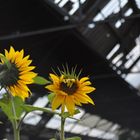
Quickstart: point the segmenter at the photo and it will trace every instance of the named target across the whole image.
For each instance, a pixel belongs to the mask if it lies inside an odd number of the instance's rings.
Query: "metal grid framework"
[[[18,42],[21,39],[35,36],[40,35],[41,37],[36,39],[41,39],[42,35],[48,34],[52,34],[51,36],[47,35],[48,40],[53,39],[57,41],[53,44],[54,48],[48,48],[48,53],[45,58],[50,56],[57,46],[63,42],[63,40],[57,40],[57,36],[54,36],[53,32],[54,33],[62,31],[68,31],[72,29],[79,33],[86,38],[86,41],[90,42],[88,46],[89,48],[99,54],[104,58],[106,58],[110,65],[113,70],[117,72],[118,75],[115,75],[114,72],[109,73],[95,76],[95,80],[113,77],[117,77],[119,74],[123,78],[127,78],[127,75],[131,73],[139,73],[139,66],[135,67],[138,64],[140,57],[139,51],[140,47],[139,43],[140,27],[139,28],[140,20],[140,2],[137,0],[133,1],[123,0],[103,0],[97,0],[93,1],[89,0],[45,0],[39,2],[41,3],[55,9],[55,12],[58,12],[62,21],[58,26],[55,25],[45,28],[45,23],[41,28],[37,26],[30,28],[20,30],[17,28],[13,31],[16,32],[12,34],[8,31],[0,34],[0,41],[14,40]],[[89,111],[85,112],[86,108],[82,108],[81,113],[78,117],[83,120],[80,122],[72,122],[69,119],[66,124],[66,135],[77,135],[81,136],[84,140],[101,139],[109,139],[116,140],[126,138],[134,140],[140,139],[140,135],[139,131],[128,127],[128,128],[112,120],[107,119],[106,120],[107,116],[103,117],[99,115],[93,113]],[[51,138],[54,134],[57,138],[56,130],[59,130],[59,119],[57,116],[53,116],[39,112],[33,112],[26,117],[24,121],[22,133],[22,140],[27,140],[34,139],[43,140]],[[49,104],[46,96],[40,96],[36,92],[29,102],[36,106],[49,106]],[[7,135],[11,140],[11,131],[10,124],[6,124],[2,127],[6,128]],[[126,95],[124,99],[130,102],[133,97],[137,102],[137,96],[133,96],[129,99]],[[1,116],[1,118],[6,122],[5,118]],[[52,123],[56,123],[58,125],[53,126]],[[34,42],[33,45],[37,43],[38,42]],[[59,35],[63,35],[60,32]],[[119,97],[117,100],[120,101]],[[48,44],[44,42],[42,43]],[[3,128],[3,132],[5,132]]]
[[[55,4],[56,6],[55,8],[64,16],[64,20],[69,22],[86,38],[91,43],[90,47],[109,61],[112,68],[119,75],[136,88],[139,89],[139,83],[136,77],[139,76],[140,66],[140,47],[139,34],[140,30],[139,26],[140,8],[140,2],[136,0],[135,1],[121,0],[100,1],[76,0],[56,0],[52,1],[46,0],[50,5]],[[134,82],[136,78],[136,82]]]
[[[139,61],[140,55],[136,56],[133,55],[135,47],[139,48],[138,39],[140,30],[139,28],[140,6],[139,8],[140,3],[139,1],[117,0],[111,0],[109,1],[105,0],[104,2],[99,0],[97,1],[81,0],[56,0],[52,1],[60,8],[61,8],[61,11],[64,15],[64,20],[70,20],[71,23],[77,23],[77,29],[90,41],[92,45],[91,47],[96,51],[102,55],[102,56],[107,58],[114,70],[118,71],[117,72],[125,77],[125,73],[127,75],[131,70],[135,64]],[[116,50],[112,53],[110,52],[115,49]],[[53,2],[48,0],[49,3]],[[130,61],[134,61],[130,63]]]

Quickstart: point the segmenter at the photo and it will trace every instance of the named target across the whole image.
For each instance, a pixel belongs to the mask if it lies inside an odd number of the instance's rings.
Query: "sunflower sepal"
[[[75,113],[72,115],[68,112],[64,112],[60,115],[65,119],[72,116],[80,113],[80,111],[81,110],[77,109],[73,112]],[[74,118],[72,119],[77,119],[75,120],[79,121],[79,119]]]
[[[50,83],[50,81],[49,81],[45,78],[41,76],[37,76],[33,78],[33,83],[36,84],[41,85],[45,85]]]
[[[66,138],[66,140],[83,140],[79,137],[72,137],[70,138]]]
[[[9,70],[11,68],[11,64],[7,58],[2,54],[0,52],[0,58],[4,63],[7,67]]]

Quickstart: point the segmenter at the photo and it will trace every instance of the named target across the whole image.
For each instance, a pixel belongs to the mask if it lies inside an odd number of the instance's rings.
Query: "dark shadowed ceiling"
[[[85,140],[107,139],[116,140],[138,140],[140,137],[140,113],[139,109],[140,103],[139,89],[137,88],[126,80],[129,74],[133,73],[132,69],[139,64],[140,52],[137,51],[137,57],[135,56],[136,52],[132,51],[135,47],[140,47],[136,39],[139,40],[140,30],[140,5],[139,1],[115,0],[106,1],[97,0],[93,1],[89,0],[81,0],[80,5],[78,1],[70,0],[20,0],[1,0],[0,3],[0,51],[4,53],[4,49],[8,49],[11,44],[18,50],[25,48],[25,54],[29,54],[33,60],[33,64],[37,66],[36,72],[47,78],[50,72],[58,66],[61,68],[63,64],[68,64],[70,68],[77,65],[77,71],[83,69],[82,77],[83,76],[89,75],[96,89],[96,91],[89,96],[95,101],[96,106],[88,105],[84,105],[81,109],[83,114],[79,117],[84,121],[78,122],[72,122],[72,127],[67,121],[67,136],[75,135],[79,135]],[[39,114],[33,113],[24,121],[22,132],[22,140],[32,140],[30,139],[43,140],[48,139],[55,135],[60,125],[52,126],[60,119],[57,117],[42,113]],[[48,94],[44,87],[32,85],[31,87],[33,94],[27,101],[27,102],[38,106],[46,99],[43,106],[48,106],[47,97]],[[11,126],[7,121],[7,118],[1,113],[1,120],[6,123],[0,126],[0,139],[7,137],[11,140],[12,131]],[[116,51],[110,55],[110,53],[116,46]],[[139,74],[139,70],[135,72]],[[132,62],[129,66],[130,60]],[[77,6],[79,8],[73,8]]]

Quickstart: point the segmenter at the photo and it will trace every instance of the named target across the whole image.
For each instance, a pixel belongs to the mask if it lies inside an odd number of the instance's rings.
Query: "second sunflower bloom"
[[[89,93],[95,90],[95,88],[91,86],[91,82],[90,82],[88,77],[84,77],[80,79],[76,76],[74,75],[76,74],[65,73],[61,72],[63,73],[59,76],[54,74],[50,74],[50,78],[51,78],[52,82],[51,84],[46,86],[46,88],[55,94],[55,97],[53,98],[52,105],[52,109],[54,110],[60,106],[61,106],[63,111],[65,107],[66,107],[68,111],[71,115],[74,115],[75,109],[75,105],[77,105],[81,106],[83,104],[81,103],[87,104],[89,103],[94,104],[93,100],[86,94]]]

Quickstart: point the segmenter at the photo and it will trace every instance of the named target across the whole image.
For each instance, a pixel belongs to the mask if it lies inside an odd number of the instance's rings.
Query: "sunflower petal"
[[[66,100],[65,103],[68,111],[72,116],[74,114],[75,110],[75,105],[74,100],[72,96],[66,96]]]
[[[95,90],[96,90],[94,87],[86,86],[84,87],[80,89],[79,88],[79,93],[81,90],[81,93],[90,93],[94,91]]]
[[[18,84],[20,83],[16,84],[16,85],[21,91],[25,91],[26,92],[30,91],[28,87],[26,86],[28,85],[22,84]]]
[[[15,90],[13,86],[10,86],[9,89],[12,95],[15,96],[16,96],[16,94]]]
[[[20,75],[19,78],[20,79],[27,81],[33,81],[33,79],[36,75],[37,77],[37,74],[33,72],[28,72],[28,73]]]
[[[89,81],[85,81],[87,82],[82,83],[82,86],[87,86],[91,85],[91,82]]]
[[[13,47],[11,45],[9,53],[9,60],[10,60],[14,57],[15,53],[15,51]]]
[[[15,61],[16,64],[20,69],[26,67],[31,64],[32,61],[30,60],[28,60],[30,56],[30,55],[27,56],[22,59],[23,60],[17,59]],[[17,56],[17,58],[21,57],[18,55],[20,55],[18,51]]]
[[[95,105],[93,101],[88,95],[84,95],[88,102],[94,105]]]
[[[21,97],[24,98],[28,97],[29,95],[28,91],[25,91],[20,88],[22,87],[18,87],[16,84],[14,87],[14,88],[16,92],[16,95]]]
[[[80,83],[82,83],[90,79],[88,78],[90,77],[84,77],[80,79]]]
[[[55,92],[57,90],[55,85],[47,85],[45,88],[51,91]]]
[[[74,101],[76,105],[82,106],[82,105],[78,99],[74,97]]]
[[[32,60],[26,60],[28,61],[23,62],[25,61],[17,61],[17,66],[21,68],[19,69],[22,70],[29,66],[32,62]]]
[[[82,103],[87,104],[89,102],[80,94],[74,94],[75,99],[79,102]]]
[[[65,96],[60,95],[56,95],[53,100],[52,103],[52,109],[55,110],[56,109],[64,102]]]
[[[7,50],[5,48],[5,56],[9,61],[9,54]]]
[[[23,59],[24,55],[24,50],[23,49],[19,52],[20,54],[21,59]]]
[[[30,66],[26,68],[21,71],[20,74],[24,74],[36,68],[34,67],[36,66]]]
[[[59,83],[59,77],[53,74],[50,74],[51,80],[52,78],[53,83]]]

